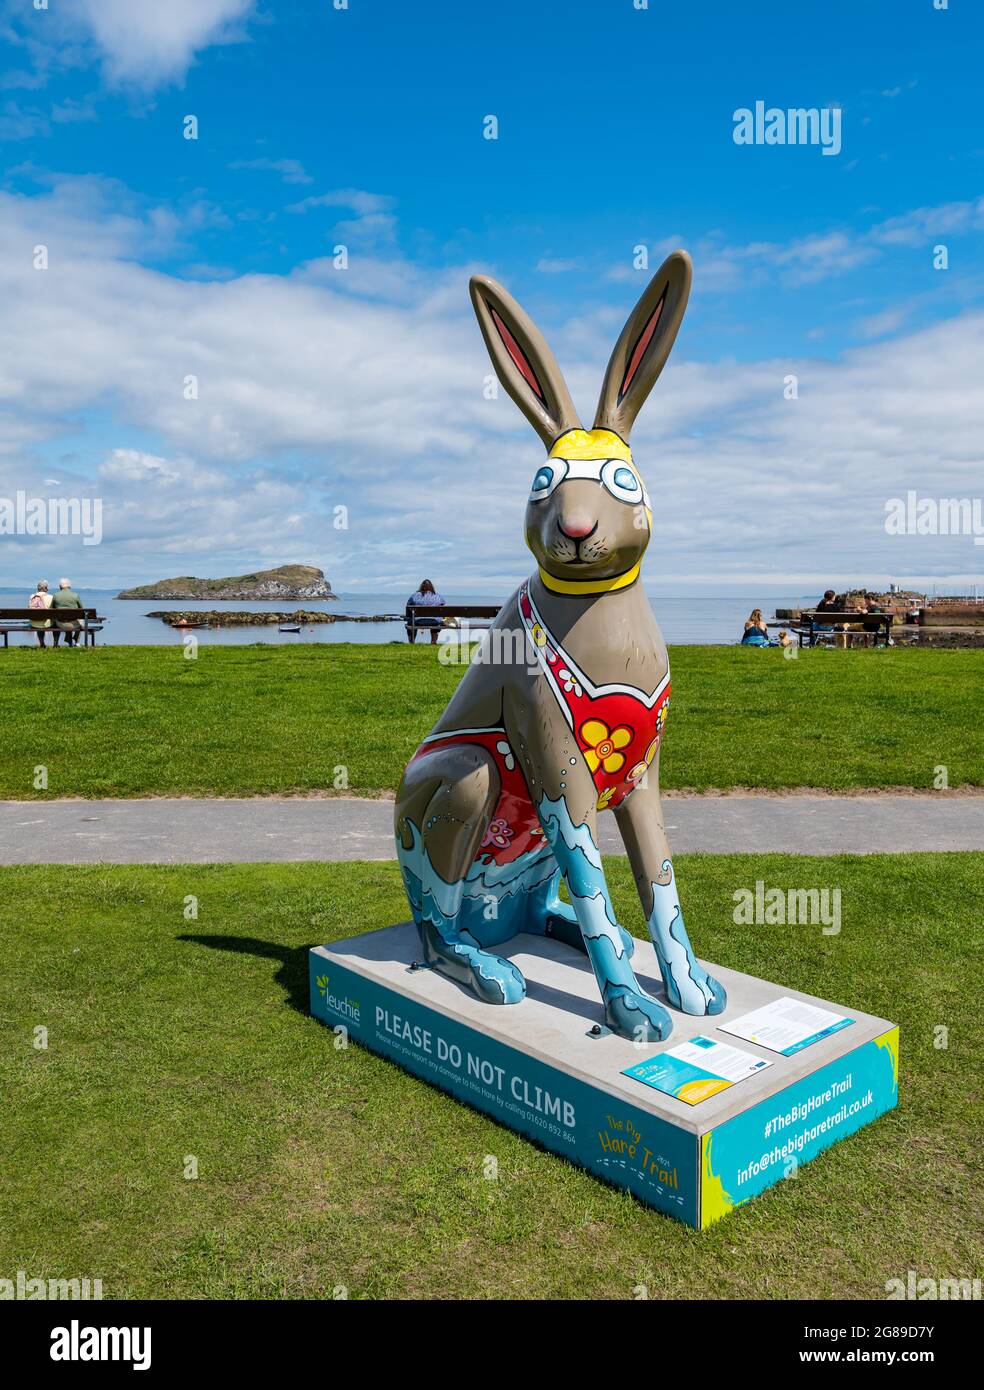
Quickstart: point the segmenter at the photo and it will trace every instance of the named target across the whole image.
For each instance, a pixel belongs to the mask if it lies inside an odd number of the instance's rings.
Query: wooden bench
[[[838,629],[847,624],[859,630],[849,631],[845,634],[849,644],[856,645],[853,639],[863,636],[867,645],[868,634],[874,635],[872,645],[878,647],[880,637],[885,647],[889,645],[893,615],[889,613],[864,613],[848,610],[836,611],[832,610],[814,611],[804,610],[797,625],[790,624],[790,629],[796,633],[801,648],[805,645],[813,648],[823,636],[836,638]]]
[[[445,618],[482,619],[473,625],[484,628],[490,626],[500,611],[500,605],[416,605],[406,604],[405,622],[413,641],[418,631],[434,631],[436,618],[442,626]],[[427,618],[433,621],[420,621]]]
[[[76,620],[79,624],[79,631],[85,645],[95,646],[96,633],[101,631],[106,619],[98,615],[96,608],[66,609],[32,609],[26,608],[0,608],[0,634],[3,638],[4,649],[8,648],[10,633],[22,632],[33,635],[36,630],[31,624],[47,618],[52,626],[40,630],[50,633],[59,631],[55,623]]]

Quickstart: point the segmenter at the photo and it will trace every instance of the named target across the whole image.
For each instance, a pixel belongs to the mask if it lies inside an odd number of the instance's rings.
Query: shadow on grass
[[[289,947],[273,941],[230,935],[182,934],[177,940],[196,943],[213,949],[278,961],[280,965],[274,979],[286,991],[286,1004],[306,1017],[311,1017],[309,986],[309,946]],[[593,1024],[604,1021],[602,1003],[591,996],[587,999],[533,979],[527,978],[528,997],[548,1002]],[[665,988],[663,981],[640,975],[640,982],[650,995],[665,1004]],[[526,934],[520,934],[500,947],[502,955],[509,957],[528,948]],[[584,956],[572,948],[570,965],[590,974],[590,966]],[[445,977],[454,990],[471,997],[472,992],[468,986]],[[371,941],[365,953],[367,959],[377,959]],[[357,943],[352,943],[353,954],[360,955]]]
[[[195,943],[210,948],[280,962],[274,979],[286,992],[285,1003],[308,1019],[312,1018],[309,996],[309,946],[293,947],[257,938],[228,935],[182,934],[176,940]],[[367,1046],[366,1054],[372,1054],[416,1083],[421,1084],[456,1107],[471,1112],[475,1110],[465,1099],[408,1067],[397,1057],[379,1054]],[[525,1139],[537,1150],[560,1162],[565,1162],[534,1133],[530,1133],[510,1123],[505,1115],[479,1107],[479,1114],[505,1132]],[[594,1173],[602,1182],[619,1190],[643,1216],[665,1223],[668,1230],[675,1230],[678,1224],[675,1218],[655,1210],[611,1175]],[[601,1021],[601,1015],[583,1000],[559,990],[533,983],[533,992],[545,997],[556,996],[555,1003],[564,1000],[564,1005],[594,1022]],[[649,980],[648,984],[656,994],[662,989],[662,983]],[[588,963],[578,960],[579,968],[589,969]],[[573,1163],[574,1167],[587,1171],[579,1163]]]
[[[311,946],[289,947],[279,943],[250,937],[226,935],[183,934],[176,939],[203,945],[213,949],[278,961],[280,965],[274,979],[286,992],[286,1003],[306,1017],[310,1017],[308,957]]]

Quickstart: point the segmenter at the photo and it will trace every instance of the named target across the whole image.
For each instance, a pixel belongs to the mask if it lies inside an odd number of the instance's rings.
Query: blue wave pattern
[[[538,921],[541,932],[552,901],[556,900],[559,870],[546,842],[537,850],[513,862],[501,865],[474,860],[465,878],[450,884],[435,870],[417,825],[407,821],[413,844],[407,849],[397,836],[397,855],[414,920],[420,932],[426,960],[470,987],[484,1001],[501,1004],[517,1003],[526,995],[525,979],[516,966],[485,948],[507,941],[523,930],[534,930]]]
[[[672,1032],[672,1021],[666,1010],[642,990],[629,963],[630,951],[626,945],[625,934],[616,921],[603,870],[599,849],[587,824],[573,825],[565,799],[544,797],[537,806],[538,817],[568,886],[574,912],[603,998],[607,1025],[617,1034],[639,1041],[663,1040]]]
[[[653,908],[647,924],[656,952],[670,1004],[688,1014],[701,1016],[718,1014],[726,1008],[727,997],[723,986],[705,971],[696,959],[684,923],[671,861],[667,858],[663,863],[661,877],[669,876],[666,883],[652,882]]]
[[[433,866],[419,828],[409,821],[410,848],[397,837],[397,853],[411,910],[421,936],[426,961],[474,991],[484,1001],[497,1004],[519,1003],[526,995],[526,981],[517,966],[490,950],[523,932],[550,934],[586,950],[601,993],[607,1026],[620,1035],[642,1042],[665,1040],[672,1033],[672,1020],[666,1009],[642,989],[631,966],[632,938],[617,922],[603,870],[600,851],[588,823],[574,825],[565,799],[543,798],[536,809],[545,837],[541,847],[505,865],[476,858],[462,880],[448,883]],[[670,1004],[691,1015],[719,1014],[727,1004],[725,990],[697,963],[684,925],[670,860],[665,860],[661,877],[669,876],[668,882],[652,884],[654,905],[648,923]],[[571,904],[561,901],[558,890],[561,873],[567,883]]]

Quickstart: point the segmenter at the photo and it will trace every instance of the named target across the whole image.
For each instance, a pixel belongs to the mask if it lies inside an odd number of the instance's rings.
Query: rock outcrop
[[[116,596],[121,599],[211,600],[304,600],[337,598],[321,569],[305,565],[286,565],[278,568],[237,576],[215,579],[205,579],[189,576],[167,579],[125,590]]]

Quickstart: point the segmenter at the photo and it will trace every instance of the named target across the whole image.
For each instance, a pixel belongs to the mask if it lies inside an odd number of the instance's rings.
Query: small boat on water
[[[295,626],[291,625],[284,625],[279,627],[279,632],[284,633],[300,633],[301,629],[299,625]]]
[[[171,623],[172,628],[182,630],[194,628],[204,628],[208,626],[207,622],[202,621],[190,622],[184,619],[180,619]]]

